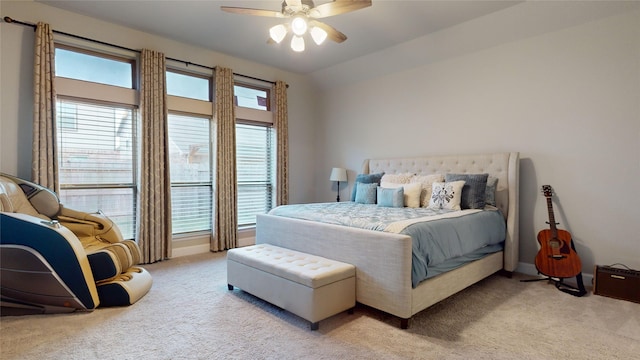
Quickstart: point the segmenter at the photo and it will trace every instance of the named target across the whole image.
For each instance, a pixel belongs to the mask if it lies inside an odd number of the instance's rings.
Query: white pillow
[[[381,182],[381,188],[396,188],[403,187],[404,195],[404,206],[412,208],[416,208],[420,207],[420,195],[422,190],[422,186],[418,183],[410,184],[402,184],[386,182]]]
[[[410,183],[414,175],[415,174],[411,173],[407,172],[408,173],[392,174],[384,174],[381,179],[381,182],[393,183],[398,184],[405,184]]]
[[[446,182],[434,182],[432,186],[432,195],[429,202],[429,208],[436,209],[461,210],[460,204],[461,200],[462,191],[465,181],[461,180],[460,181]]]
[[[420,183],[422,186],[422,190],[420,198],[420,207],[428,207],[432,193],[432,186],[434,182],[445,182],[444,175],[440,174],[431,174],[429,175],[417,175],[412,178],[410,182],[413,183]]]

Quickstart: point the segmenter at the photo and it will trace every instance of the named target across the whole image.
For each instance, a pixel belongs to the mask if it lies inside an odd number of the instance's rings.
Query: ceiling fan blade
[[[309,16],[315,18],[323,18],[333,16],[350,12],[371,6],[372,4],[371,0],[335,0],[335,1],[319,5],[311,10]]]
[[[331,26],[325,23],[318,21],[311,21],[309,26],[315,26],[320,28],[327,32],[327,37],[333,41],[339,43],[344,42],[347,38],[347,36],[334,28]]]
[[[279,11],[267,10],[263,9],[259,9],[245,8],[237,7],[221,6],[221,10],[226,12],[238,14],[249,15],[281,18],[286,17]]]

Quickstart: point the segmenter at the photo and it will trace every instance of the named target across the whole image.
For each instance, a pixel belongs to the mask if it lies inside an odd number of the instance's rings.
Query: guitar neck
[[[552,201],[551,197],[546,197],[548,213],[549,221],[550,228],[552,235],[553,238],[557,238],[557,230],[555,218],[553,210]]]

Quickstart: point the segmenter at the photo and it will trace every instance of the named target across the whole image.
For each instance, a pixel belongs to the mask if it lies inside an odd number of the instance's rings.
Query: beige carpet
[[[577,298],[559,291],[546,282],[520,283],[521,275],[511,279],[495,275],[453,296],[415,316],[410,329],[401,331],[397,318],[360,305],[353,315],[342,313],[321,322],[319,331],[310,331],[307,322],[239,290],[227,291],[225,253],[210,253],[180,258],[146,266],[154,278],[153,288],[139,303],[126,308],[106,308],[87,313],[50,315],[10,316],[1,318],[0,359],[360,359],[640,359],[640,304],[593,295]]]

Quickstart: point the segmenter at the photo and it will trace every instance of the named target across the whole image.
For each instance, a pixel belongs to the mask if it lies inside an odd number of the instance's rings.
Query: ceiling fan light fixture
[[[291,44],[291,49],[297,52],[301,52],[305,50],[305,43],[303,38],[299,36],[295,35],[292,37]]]
[[[317,45],[321,45],[326,39],[328,35],[326,31],[319,27],[315,26],[316,27],[311,28],[310,33],[314,41]]]
[[[304,18],[300,16],[297,16],[292,19],[291,23],[291,27],[294,34],[298,36],[303,36],[306,32],[308,27],[307,22]]]
[[[275,26],[271,27],[269,31],[271,39],[277,43],[279,43],[283,40],[287,33],[287,29],[285,25],[284,24],[280,24]]]
[[[274,18],[286,19],[285,23],[271,27],[269,33],[268,44],[281,43],[289,34],[293,33],[290,46],[294,51],[301,52],[305,50],[305,42],[303,38],[308,31],[312,39],[318,46],[328,39],[337,43],[341,43],[347,40],[347,36],[331,26],[318,20],[363,9],[372,5],[372,0],[321,0],[322,4],[316,6],[313,0],[283,0],[279,11],[267,9],[258,9],[245,7],[225,6],[219,7],[223,11],[231,13]]]

